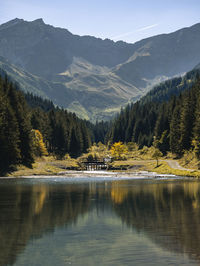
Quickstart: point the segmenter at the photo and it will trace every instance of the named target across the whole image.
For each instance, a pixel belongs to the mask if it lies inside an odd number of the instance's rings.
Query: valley
[[[91,121],[102,120],[108,120],[114,116],[124,106],[131,102],[135,102],[143,96],[155,85],[174,76],[181,75],[195,67],[200,61],[199,43],[200,41],[200,23],[169,34],[164,34],[148,38],[132,44],[126,43],[121,41],[115,42],[108,39],[104,40],[90,36],[82,36],[74,35],[66,29],[57,28],[47,24],[41,19],[39,19],[29,22],[22,19],[15,19],[0,26],[0,69],[3,69],[13,80],[18,82],[23,90],[43,97],[52,100],[55,105],[65,108],[72,112],[74,112],[80,117]]]

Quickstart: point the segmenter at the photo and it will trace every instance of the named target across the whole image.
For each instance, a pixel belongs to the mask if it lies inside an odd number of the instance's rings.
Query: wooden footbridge
[[[89,170],[97,170],[108,169],[108,163],[111,161],[107,159],[107,158],[103,160],[88,161],[84,161],[83,163],[86,169]]]

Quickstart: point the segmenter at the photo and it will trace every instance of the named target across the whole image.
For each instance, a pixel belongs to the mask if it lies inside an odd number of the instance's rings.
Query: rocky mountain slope
[[[108,39],[104,40],[89,36],[80,36],[74,35],[65,29],[58,28],[48,25],[41,19],[30,22],[25,21],[21,19],[15,19],[0,26],[0,68],[4,69],[15,79],[19,82],[24,90],[29,90],[52,100],[55,104],[76,112],[82,117],[89,119],[107,119],[121,107],[130,101],[135,101],[142,96],[155,84],[163,80],[188,71],[200,62],[200,53],[199,49],[200,41],[200,24],[185,28],[170,34],[164,34],[145,39],[134,44],[130,44],[123,42],[114,42]]]

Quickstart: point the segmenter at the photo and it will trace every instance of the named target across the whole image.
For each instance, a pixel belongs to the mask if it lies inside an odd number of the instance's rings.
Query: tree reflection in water
[[[186,253],[200,262],[200,183],[193,181],[133,181],[91,182],[78,184],[74,184],[65,182],[56,184],[39,181],[31,184],[30,180],[24,183],[22,182],[1,181],[0,192],[0,265],[12,265],[16,261],[17,255],[21,253],[31,239],[40,238],[44,234],[52,233],[56,228],[60,228],[76,224],[80,216],[82,216],[93,210],[100,212],[107,210],[116,214],[124,224],[146,234],[149,239],[165,249],[182,253]]]

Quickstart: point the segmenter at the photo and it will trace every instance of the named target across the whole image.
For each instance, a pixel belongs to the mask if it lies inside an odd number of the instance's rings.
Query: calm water
[[[200,182],[185,180],[152,180],[80,179],[68,178],[64,179],[48,178],[50,179],[36,179],[0,180],[0,265],[88,265],[200,265]]]

